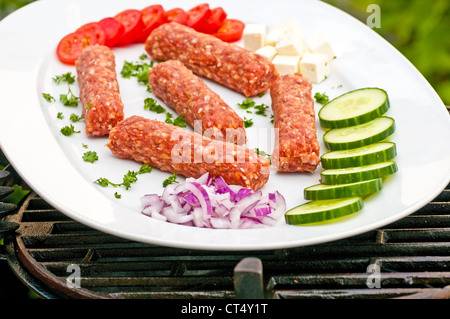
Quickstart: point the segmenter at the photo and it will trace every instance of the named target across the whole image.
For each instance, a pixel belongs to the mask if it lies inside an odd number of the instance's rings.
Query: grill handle
[[[234,271],[234,276],[233,281],[234,285],[235,297],[238,299],[262,299],[264,298],[262,261],[258,258],[254,257],[248,257],[243,259],[235,266]]]

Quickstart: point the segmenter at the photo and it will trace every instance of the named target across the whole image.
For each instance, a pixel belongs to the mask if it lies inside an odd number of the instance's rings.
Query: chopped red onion
[[[286,211],[286,205],[284,197],[277,191],[265,195],[261,190],[256,191],[236,185],[228,185],[221,176],[213,178],[207,173],[196,179],[190,178],[186,179],[185,183],[168,185],[164,190],[162,195],[152,194],[141,196],[142,213],[156,219],[173,223],[198,227],[214,228],[221,229],[252,228],[274,226]]]

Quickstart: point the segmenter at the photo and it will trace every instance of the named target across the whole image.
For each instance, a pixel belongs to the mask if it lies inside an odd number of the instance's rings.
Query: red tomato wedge
[[[183,9],[179,8],[175,8],[165,12],[165,18],[166,22],[176,22],[180,24],[186,25],[186,24],[188,20],[188,15]]]
[[[145,27],[140,37],[135,41],[138,42],[143,43],[154,29],[161,25],[165,22],[165,12],[164,8],[160,5],[151,5],[141,10],[142,14],[142,19],[145,25]]]
[[[105,32],[106,36],[105,45],[109,47],[111,47],[115,46],[122,37],[125,31],[124,27],[120,22],[115,19],[111,17],[108,17],[103,19],[98,22]]]
[[[66,64],[73,65],[79,57],[83,49],[90,45],[99,44],[105,44],[98,41],[98,37],[94,33],[82,31],[77,32],[71,33],[62,38],[57,47],[56,52],[58,58],[61,62]]]
[[[218,7],[211,10],[211,15],[209,19],[207,21],[203,29],[201,32],[207,33],[211,34],[217,32],[227,17],[227,14],[222,7]]]
[[[106,40],[106,36],[105,32],[99,23],[95,22],[91,22],[84,25],[77,29],[75,32],[82,33],[88,33],[92,35],[95,39],[95,42],[99,44],[104,44]]]
[[[226,42],[235,42],[241,39],[244,31],[245,25],[242,21],[234,19],[226,19],[223,23],[222,25],[217,32],[213,34],[216,37]]]
[[[196,6],[191,9],[187,11],[188,16],[188,20],[186,24],[188,26],[200,32],[202,32],[205,28],[209,19],[211,16],[211,12],[210,8],[208,4],[204,3]]]
[[[117,14],[114,18],[121,23],[125,27],[125,31],[120,40],[117,44],[117,46],[122,46],[127,45],[135,41],[142,33],[145,27],[145,25],[142,19],[142,11],[133,9],[128,9]]]

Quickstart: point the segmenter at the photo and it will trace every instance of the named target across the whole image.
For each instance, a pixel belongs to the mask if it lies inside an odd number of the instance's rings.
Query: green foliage
[[[450,105],[450,19],[450,2],[446,0],[435,0],[431,1],[419,0],[326,0],[326,2],[347,12],[365,23],[371,12],[367,12],[367,7],[371,4],[378,4],[380,8],[380,28],[373,29],[400,51],[423,75],[432,85],[446,105]]]

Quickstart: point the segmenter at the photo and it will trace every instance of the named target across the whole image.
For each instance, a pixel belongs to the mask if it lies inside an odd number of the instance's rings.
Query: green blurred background
[[[370,4],[376,4],[380,6],[381,27],[374,29],[408,58],[425,77],[436,90],[446,105],[450,105],[450,0],[444,0],[328,0],[324,1],[343,10],[365,23],[372,12],[366,10]],[[17,9],[35,0],[0,0],[0,19]]]

